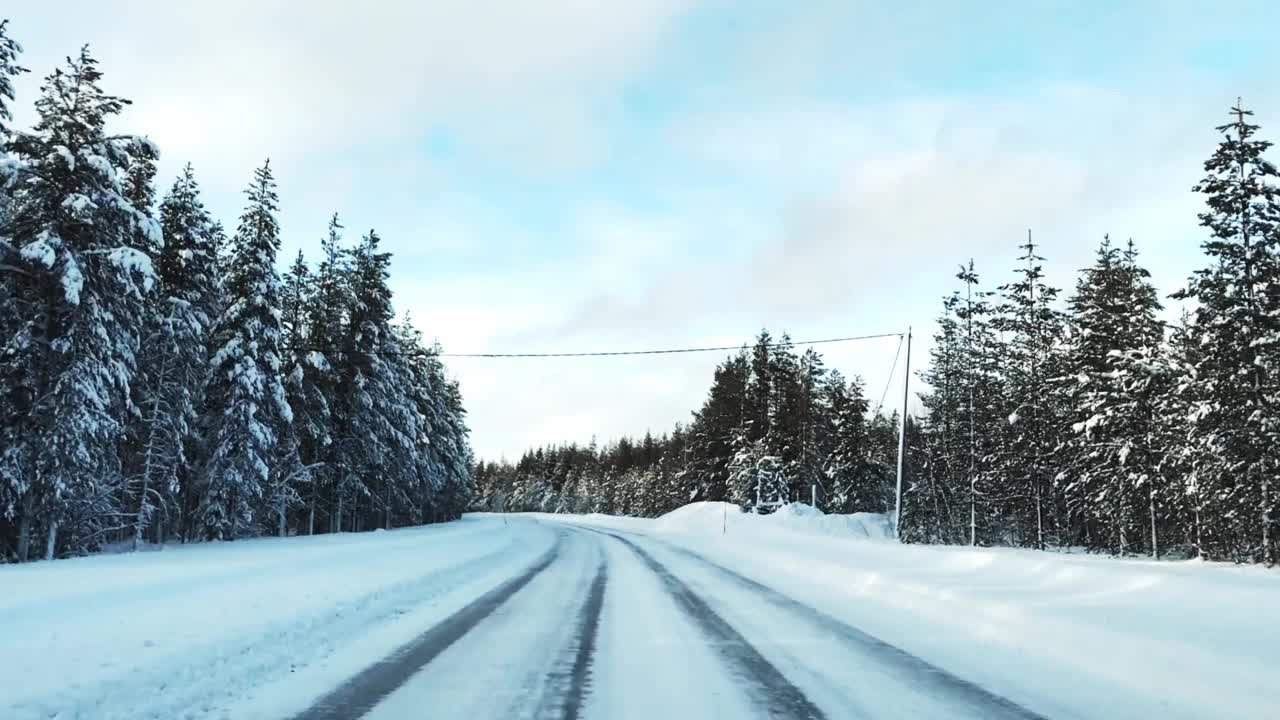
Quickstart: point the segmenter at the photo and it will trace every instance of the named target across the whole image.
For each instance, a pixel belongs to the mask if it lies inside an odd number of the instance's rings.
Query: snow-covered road
[[[465,718],[934,718],[1235,717],[1237,710],[1267,707],[1266,666],[1247,670],[1276,652],[1267,629],[1193,656],[1169,638],[1128,629],[1132,646],[1115,648],[1121,660],[1160,641],[1172,660],[1205,664],[1168,668],[1172,676],[1207,678],[1230,670],[1237,681],[1216,695],[1196,690],[1195,679],[1157,695],[1161,658],[1122,679],[1080,668],[1079,656],[1060,646],[1026,654],[1037,638],[1023,638],[1011,650],[970,634],[975,616],[993,617],[973,591],[972,555],[898,545],[734,528],[705,537],[663,531],[661,523],[608,518],[472,516],[447,525],[379,533],[216,544],[0,569],[0,698],[0,717],[27,720],[51,718],[330,719]],[[1002,612],[1012,629],[1044,627],[1044,639],[1061,644],[1068,626],[1059,606],[1038,619],[1047,598],[1070,595],[1061,587],[1036,595],[1005,564]],[[1273,573],[1194,568],[1202,603],[1240,595],[1244,607],[1280,597]],[[1069,570],[1094,605],[1113,603],[1080,568],[1125,571],[1126,562],[1024,555]],[[950,585],[909,598],[888,569],[897,564],[918,583],[932,565],[945,568]],[[1239,617],[1214,620],[1188,630],[1192,636],[1229,635]],[[1101,635],[1089,622],[1072,622],[1084,650]],[[983,550],[995,560],[1025,557]],[[1177,611],[1152,608],[1157,622]],[[1176,579],[1184,568],[1155,569]],[[1208,666],[1235,657],[1240,666]],[[1024,652],[1021,668],[1008,659]],[[869,586],[858,572],[877,576]]]
[[[497,718],[891,718],[895,717],[1032,718],[1039,716],[862,633],[833,618],[685,550],[633,533],[565,525],[558,526],[553,544],[526,570],[447,618],[387,658],[350,679],[296,716],[300,720],[331,720],[360,717],[378,720],[418,717]]]

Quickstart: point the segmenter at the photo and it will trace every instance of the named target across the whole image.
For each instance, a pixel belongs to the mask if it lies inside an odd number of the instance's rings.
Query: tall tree
[[[750,372],[750,364],[745,349],[717,366],[708,395],[701,409],[695,412],[688,434],[688,452],[676,481],[686,502],[698,500],[720,501],[728,499],[729,465],[735,454],[733,443],[734,434],[747,420],[748,391]]]
[[[1158,552],[1156,505],[1160,491],[1158,473],[1160,446],[1156,444],[1156,404],[1163,391],[1163,327],[1158,317],[1161,307],[1148,272],[1137,263],[1137,251],[1131,241],[1123,253],[1104,237],[1094,265],[1084,271],[1069,305],[1074,331],[1069,346],[1069,388],[1073,433],[1063,447],[1059,476],[1071,521],[1070,541],[1119,553],[1129,552],[1144,535],[1153,554]]]
[[[1239,103],[1231,109],[1232,121],[1217,128],[1224,138],[1205,164],[1206,176],[1193,188],[1206,196],[1207,210],[1199,215],[1200,223],[1211,236],[1201,245],[1211,264],[1193,274],[1181,296],[1196,300],[1195,327],[1202,333],[1204,351],[1196,369],[1205,393],[1195,430],[1204,452],[1218,461],[1217,466],[1197,474],[1219,521],[1202,527],[1202,536],[1211,555],[1275,563],[1277,538],[1273,530],[1275,498],[1270,484],[1280,455],[1280,415],[1276,403],[1276,380],[1280,354],[1280,196],[1276,186],[1277,168],[1263,156],[1272,143],[1255,138],[1259,126],[1249,121],[1252,114]]]
[[[157,259],[159,286],[148,309],[147,336],[141,358],[141,382],[136,385],[140,414],[138,426],[139,441],[130,464],[137,492],[133,542],[137,547],[156,507],[172,508],[179,528],[195,507],[192,485],[194,434],[204,403],[203,391],[208,367],[208,345],[217,307],[216,258],[210,218],[203,205],[193,170],[188,163],[159,206],[163,243]]]
[[[231,539],[257,530],[255,513],[271,480],[282,438],[293,418],[281,380],[280,280],[274,267],[279,246],[276,185],[268,160],[256,173],[246,192],[248,200],[232,243],[232,260],[226,285],[226,306],[216,326],[214,337],[217,349],[212,358],[208,391],[210,415],[205,433],[210,453],[203,468],[205,491],[201,510],[203,527],[210,537]]]
[[[9,104],[16,99],[13,83],[13,78],[27,71],[16,60],[22,51],[21,45],[8,34],[8,19],[0,20],[0,144],[6,143],[11,129],[8,124],[13,120]]]
[[[314,534],[321,479],[327,476],[322,465],[331,442],[331,424],[330,399],[335,388],[332,367],[327,360],[325,341],[316,342],[314,328],[310,323],[316,311],[316,282],[300,250],[297,257],[284,279],[282,290],[282,329],[286,352],[285,384],[287,397],[294,416],[294,431],[298,446],[299,461],[309,470],[310,487],[307,491],[306,533]]]
[[[996,326],[1006,334],[1007,343],[1004,358],[1004,401],[1008,426],[1006,451],[1002,470],[1007,486],[1005,497],[1019,517],[1012,518],[1019,526],[1019,534],[1037,548],[1044,549],[1056,524],[1051,501],[1051,456],[1057,444],[1057,410],[1052,392],[1053,354],[1063,332],[1061,316],[1053,304],[1059,290],[1044,284],[1043,259],[1037,253],[1029,231],[1015,281],[1000,287],[1003,298]]]
[[[14,319],[8,327],[0,362],[8,421],[2,472],[18,524],[17,556],[27,560],[34,527],[42,523],[46,538],[45,556],[51,558],[64,546],[75,552],[92,548],[113,530],[121,479],[118,441],[129,406],[145,297],[155,278],[149,257],[135,248],[159,241],[159,227],[121,195],[120,175],[132,151],[145,141],[129,136],[107,136],[106,121],[121,111],[128,101],[106,94],[99,85],[102,75],[87,48],[45,79],[36,107],[40,119],[32,133],[18,133],[8,145],[18,158],[15,190],[6,231],[18,256],[8,285]]]

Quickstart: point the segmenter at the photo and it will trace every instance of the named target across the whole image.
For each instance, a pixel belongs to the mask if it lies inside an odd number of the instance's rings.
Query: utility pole
[[[900,421],[900,428],[898,448],[894,526],[894,538],[901,542],[900,529],[903,483],[906,432],[908,413],[910,366],[911,342],[912,334],[910,326],[906,336],[906,351],[903,390],[903,403]]]

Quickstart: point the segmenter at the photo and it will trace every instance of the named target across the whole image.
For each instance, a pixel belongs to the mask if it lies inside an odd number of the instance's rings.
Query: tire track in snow
[[[294,716],[294,720],[352,720],[365,714],[379,702],[502,605],[536,576],[549,567],[558,556],[565,532],[560,532],[553,546],[523,573],[491,590],[423,633],[387,657],[362,671],[322,697],[309,708]]]
[[[751,644],[719,615],[699,596],[647,552],[628,539],[614,534],[590,529],[615,539],[627,546],[660,580],[677,605],[710,639],[714,648],[730,666],[733,672],[750,683],[747,689],[755,702],[772,718],[791,718],[799,720],[825,720],[825,714],[816,706]]]
[[[959,677],[927,661],[778,591],[678,545],[636,534],[658,543],[669,550],[707,567],[731,582],[758,595],[775,606],[829,632],[847,645],[875,658],[880,663],[910,677],[915,688],[928,685],[930,694],[942,697],[957,707],[963,707],[981,717],[996,720],[1047,720],[1043,716],[965,679]],[[625,543],[630,541],[607,532]]]
[[[591,689],[591,666],[594,658],[608,578],[608,567],[604,553],[600,553],[600,560],[590,585],[587,597],[578,613],[575,645],[571,645],[572,651],[557,664],[557,669],[548,675],[548,686],[561,687],[563,691],[544,701],[535,715],[540,718],[558,718],[564,720],[578,720],[586,698]]]

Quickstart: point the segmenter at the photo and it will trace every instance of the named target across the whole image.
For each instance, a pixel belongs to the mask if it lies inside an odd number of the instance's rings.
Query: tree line
[[[902,524],[913,540],[981,545],[1078,546],[1118,554],[1175,555],[1274,564],[1277,554],[1275,473],[1280,466],[1280,386],[1280,200],[1275,166],[1264,157],[1272,143],[1259,139],[1250,112],[1237,103],[1195,190],[1207,203],[1200,216],[1205,262],[1172,297],[1187,308],[1172,325],[1162,320],[1162,303],[1134,244],[1101,240],[1093,263],[1081,273],[1064,308],[1055,303],[1059,290],[1045,285],[1036,246],[1028,238],[1011,283],[985,290],[971,263],[957,274],[961,287],[945,298],[932,352],[922,431],[912,444],[912,476]]]
[[[1041,252],[1029,232],[1006,283],[984,285],[972,260],[959,268],[957,288],[944,298],[923,380],[923,417],[907,419],[901,535],[907,542],[1083,548],[1106,553],[1165,555],[1275,564],[1278,548],[1276,472],[1280,469],[1280,188],[1251,112],[1237,103],[1194,191],[1202,195],[1203,264],[1171,298],[1187,309],[1171,324],[1134,241],[1118,243],[1105,236],[1068,297],[1045,281]],[[657,440],[624,440],[602,450],[571,445],[529,452],[516,464],[481,464],[476,472],[485,503],[509,509],[656,515],[693,500],[727,500],[755,510],[757,486],[766,500],[807,500],[812,484],[821,488],[819,505],[828,512],[892,511],[893,444],[899,420],[869,408],[859,379],[847,383],[810,349],[800,356],[772,344],[766,332],[754,346],[718,366],[707,400],[690,423]]]
[[[653,517],[694,501],[730,501],[749,509],[810,498],[816,490],[828,512],[886,512],[893,508],[898,416],[879,413],[865,396],[863,381],[826,368],[822,356],[810,347],[800,354],[785,334],[777,340],[765,329],[753,342],[717,366],[707,398],[690,423],[657,438],[647,433],[641,441],[624,437],[601,448],[595,441],[585,447],[573,443],[528,451],[515,463],[479,462],[475,473],[481,507],[492,510],[622,514]]]
[[[245,207],[230,237],[204,207],[194,171],[188,164],[161,198],[154,189],[158,148],[144,137],[107,132],[107,123],[130,102],[101,89],[102,72],[86,47],[45,78],[35,105],[38,121],[26,132],[10,126],[20,47],[0,21],[0,559],[21,561],[91,552],[108,544],[224,539],[266,534],[340,532],[458,518],[474,492],[468,434],[458,385],[447,377],[437,353],[408,322],[394,323],[388,279],[390,258],[374,230],[349,244],[335,215],[314,266],[299,255],[282,278],[275,265],[280,243],[276,184],[269,161],[256,170],[247,188]]]

